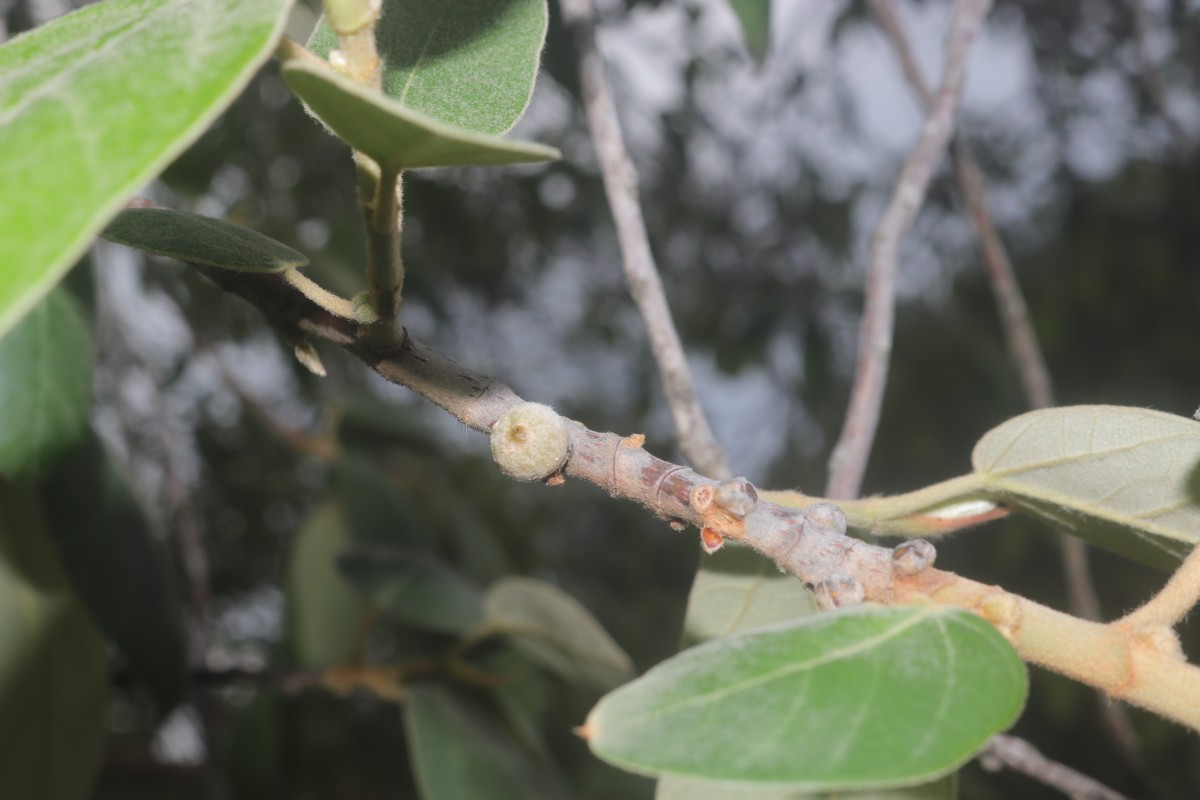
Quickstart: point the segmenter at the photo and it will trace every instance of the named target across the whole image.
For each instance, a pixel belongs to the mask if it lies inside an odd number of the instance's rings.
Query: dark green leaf
[[[342,76],[319,61],[292,59],[283,62],[282,74],[289,87],[323,123],[352,147],[368,156],[385,169],[399,170],[429,167],[486,165],[503,165],[557,159],[560,155],[556,149],[533,143],[510,140],[453,127],[393,101]]]
[[[1189,487],[1190,478],[1200,462],[1200,421],[1148,409],[1113,406],[1077,406],[1039,410],[1010,419],[983,436],[972,454],[973,465],[989,494],[1050,520],[1067,531],[1116,552],[1171,569],[1200,542],[1200,508]]]
[[[976,616],[955,609],[932,607],[872,607],[810,616],[793,623],[710,641],[671,659],[599,701],[584,727],[591,747],[601,758],[633,772],[733,783],[738,788],[761,786],[819,791],[880,788],[928,781],[959,767],[993,735],[1009,726],[1022,708],[1026,690],[1025,670],[1015,651],[994,628]]]
[[[338,571],[335,560],[338,553],[356,543],[343,510],[336,503],[325,503],[314,510],[301,528],[291,549],[287,571],[288,631],[294,656],[301,665],[328,666],[342,663],[350,658],[371,606]]]
[[[599,688],[610,688],[628,680],[634,676],[633,666],[628,656],[612,639],[596,619],[576,600],[551,584],[527,578],[505,578],[490,587],[484,601],[484,628],[490,632],[500,633],[511,639],[515,647],[530,659],[549,668],[568,680]]]
[[[381,19],[376,30],[377,48],[384,63],[383,91],[397,103],[454,127],[485,134],[500,134],[510,129],[525,111],[533,90],[548,22],[546,0],[385,0]],[[338,44],[333,30],[323,18],[309,41],[310,48],[326,58]]]
[[[728,0],[738,18],[742,28],[748,50],[759,63],[763,62],[767,54],[770,42],[770,0]]]
[[[120,212],[100,234],[105,239],[156,254],[194,263],[209,265],[236,271],[272,273],[303,266],[309,263],[306,257],[277,241],[247,228],[219,219],[163,208],[131,208]]]
[[[426,550],[428,542],[421,528],[412,520],[398,486],[388,480],[374,463],[354,456],[345,456],[336,463],[333,469],[336,489],[341,504],[347,511],[348,519],[356,541],[365,544],[397,547],[416,550]]]
[[[480,702],[446,687],[430,683],[411,686],[404,708],[405,723],[410,752],[422,800],[495,800],[499,798],[550,798],[562,796],[559,790],[518,742],[512,732],[486,711]]]
[[[16,324],[58,281],[127,198],[154,177],[181,152],[228,106],[271,52],[291,6],[290,0],[108,0],[76,11],[0,46],[0,154],[0,218],[5,224],[0,241],[0,336]]]
[[[85,436],[91,402],[92,344],[89,330],[75,301],[62,289],[48,297],[14,330],[0,340],[0,472],[10,477],[31,475],[43,471]]]
[[[413,625],[450,633],[463,633],[477,625],[481,617],[481,600],[479,590],[465,578],[432,557],[418,552],[389,547],[360,547],[338,555],[338,566],[347,579],[389,613]]]
[[[72,594],[39,510],[36,493],[0,482],[0,785],[4,797],[46,800],[81,800],[90,796],[93,777],[100,762],[105,736],[104,718],[108,697],[108,658],[105,643],[86,612]]]
[[[125,655],[135,675],[151,690],[162,714],[182,700],[187,688],[187,649],[182,617],[165,559],[126,482],[108,458],[96,436],[89,434],[86,441],[39,486],[51,532],[58,544],[63,564],[75,591],[104,632]]]

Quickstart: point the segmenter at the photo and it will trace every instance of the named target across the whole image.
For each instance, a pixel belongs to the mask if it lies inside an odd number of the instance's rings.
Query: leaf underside
[[[273,273],[303,266],[309,263],[305,256],[281,243],[255,231],[223,220],[165,208],[132,208],[121,211],[100,234],[104,239],[152,253],[188,262],[209,265],[235,271]]]
[[[0,241],[0,336],[14,326],[58,281],[83,252],[94,235],[124,202],[197,138],[242,89],[273,48],[291,5],[290,0],[110,0],[92,4],[14,39],[0,48],[0,154],[0,218],[5,222]]]
[[[986,434],[975,447],[971,460],[989,492],[1007,502],[1048,519],[1065,530],[1121,554],[1170,570],[1200,541],[1200,505],[1197,501],[1197,470],[1200,463],[1200,421],[1149,409],[1113,406],[1074,406],[1033,411],[1007,421]]]

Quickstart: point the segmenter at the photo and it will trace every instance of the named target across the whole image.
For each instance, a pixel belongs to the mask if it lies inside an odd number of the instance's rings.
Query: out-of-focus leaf
[[[764,62],[770,43],[770,0],[728,0],[741,24],[747,48],[759,63]]]
[[[817,791],[883,788],[929,781],[959,767],[994,734],[1010,725],[1025,703],[1026,671],[1014,650],[992,626],[970,613],[939,607],[868,607],[831,614],[812,615],[797,622],[710,641],[671,659],[600,700],[583,729],[595,754],[629,771],[732,783],[743,789],[759,785]]]
[[[515,737],[476,700],[437,684],[423,683],[412,686],[404,706],[404,717],[410,752],[422,800],[495,800],[499,798],[561,798],[562,792],[521,746]]]
[[[0,46],[0,154],[0,218],[4,225],[0,253],[0,336],[17,323],[60,279],[122,203],[174,159],[232,102],[273,48],[291,5],[290,0],[110,0],[82,8]]]
[[[346,579],[336,567],[337,554],[356,544],[344,512],[337,503],[325,503],[314,510],[299,532],[291,549],[287,573],[288,629],[295,658],[301,665],[326,666],[342,663],[350,657],[371,605]]]
[[[214,266],[235,271],[273,273],[303,266],[310,263],[305,256],[277,241],[255,231],[223,220],[165,208],[130,208],[120,212],[99,235],[114,242],[183,261]]]
[[[339,498],[346,511],[355,539],[363,544],[398,547],[415,550],[426,550],[428,542],[421,529],[410,517],[397,486],[387,480],[372,462],[352,456],[345,456],[334,467],[334,480]]]
[[[773,563],[748,548],[728,546],[704,559],[692,587],[684,627],[684,642],[686,646],[768,625],[789,621],[814,612],[816,607],[812,594],[794,577],[782,574]]]
[[[548,21],[546,0],[385,0],[376,32],[377,48],[383,61],[383,92],[399,104],[454,127],[486,134],[499,134],[511,129],[524,112],[532,95]],[[336,36],[326,20],[322,19],[310,39],[309,48],[327,58],[337,45]]]
[[[481,617],[481,596],[479,590],[465,578],[429,555],[392,547],[359,547],[338,555],[338,566],[345,578],[387,612],[410,624],[448,633],[463,633],[477,625]]]
[[[1006,502],[1046,518],[1067,531],[1112,551],[1171,569],[1200,542],[1200,507],[1189,491],[1188,480],[1200,461],[1200,421],[1148,409],[1113,406],[1077,406],[1039,410],[1018,416],[989,431],[977,444],[971,459],[988,492]]]
[[[596,619],[574,598],[548,583],[526,578],[505,578],[490,587],[484,601],[484,630],[505,635],[519,651],[534,661],[552,670],[567,680],[599,688],[610,688],[628,680],[634,676],[633,665],[627,654],[612,639]]]
[[[38,498],[31,489],[18,488],[0,481],[0,783],[5,797],[47,800],[82,800],[90,795],[92,782],[102,752],[105,735],[104,717],[108,698],[108,658],[104,641],[69,587],[38,506]]]
[[[187,688],[187,661],[186,640],[180,606],[163,556],[125,480],[107,456],[99,440],[90,432],[86,441],[39,485],[50,530],[58,544],[62,563],[78,596],[101,628],[126,657],[133,672],[152,692],[162,714],[182,700]]]
[[[91,402],[92,346],[90,334],[76,302],[63,289],[51,294],[14,330],[0,340],[0,474],[11,477],[26,476],[43,471],[85,436]]]
[[[860,792],[846,792],[842,791],[813,793],[789,789],[733,788],[725,784],[669,777],[660,780],[654,800],[955,800],[957,796],[957,772],[921,786],[907,787]]]
[[[295,58],[283,61],[282,74],[289,87],[328,128],[355,149],[367,155],[384,169],[395,171],[431,167],[516,164],[557,159],[561,155],[556,149],[535,143],[511,140],[454,127],[394,101],[347,78],[320,62]]]

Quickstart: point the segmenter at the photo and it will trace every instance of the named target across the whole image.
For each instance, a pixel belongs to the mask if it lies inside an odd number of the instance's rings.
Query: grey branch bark
[[[637,175],[624,143],[604,66],[597,47],[590,0],[559,0],[564,22],[571,33],[579,56],[580,78],[586,114],[602,172],[603,181],[617,231],[628,286],[646,326],[681,452],[703,474],[716,478],[726,478],[732,474],[726,454],[716,440],[698,399],[690,369],[666,299],[662,282],[650,247],[638,194]]]
[[[895,284],[900,243],[923,201],[934,172],[943,157],[954,130],[954,120],[966,74],[967,61],[973,42],[990,8],[991,0],[956,0],[947,38],[945,65],[940,85],[920,136],[907,157],[889,203],[872,238],[868,270],[865,307],[859,335],[858,364],[846,419],[830,460],[830,474],[825,495],[837,499],[853,498],[859,492],[877,427],[888,373],[893,337]]]

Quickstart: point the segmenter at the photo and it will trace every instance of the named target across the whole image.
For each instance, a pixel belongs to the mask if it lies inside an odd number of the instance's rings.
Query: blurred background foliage
[[[70,283],[87,305],[97,333],[94,425],[172,559],[174,582],[186,608],[194,685],[187,701],[164,719],[118,664],[97,798],[415,798],[407,745],[419,708],[440,709],[431,739],[450,749],[473,735],[509,748],[496,757],[537,775],[539,796],[650,797],[653,784],[600,764],[571,733],[600,691],[548,672],[520,652],[487,640],[468,650],[464,674],[435,668],[403,718],[394,701],[363,690],[338,695],[312,685],[310,669],[347,661],[434,663],[455,645],[451,631],[370,605],[332,558],[354,544],[411,548],[477,593],[505,575],[530,575],[560,587],[590,610],[642,671],[676,651],[688,588],[697,562],[696,539],[576,481],[554,489],[505,481],[487,458],[487,440],[336,351],[322,352],[330,377],[311,377],[252,309],[178,265],[100,242]],[[597,2],[620,111],[639,170],[650,235],[707,410],[737,472],[763,486],[819,492],[849,390],[868,239],[922,118],[864,2],[777,1],[768,56],[761,68],[745,51],[732,11],[717,0]],[[1120,403],[1190,414],[1200,400],[1194,310],[1200,301],[1200,8],[1183,0],[1149,2],[1150,31],[1139,51],[1133,2],[998,2],[973,59],[960,130],[977,152],[1062,403]],[[561,148],[565,159],[549,166],[412,173],[406,183],[404,323],[423,342],[598,430],[645,431],[652,452],[679,461],[641,324],[626,294],[610,219],[578,103],[574,57],[551,2],[551,28],[535,100],[515,134]],[[902,491],[964,472],[977,437],[1025,408],[963,203],[945,164],[903,249],[895,354],[866,491]],[[221,120],[145,193],[157,203],[247,224],[308,254],[311,277],[346,297],[364,289],[363,252],[349,152],[306,116],[269,65]],[[1139,758],[1131,764],[1103,725],[1091,691],[1034,669],[1029,709],[1015,730],[1048,754],[1134,797],[1200,796],[1200,750],[1195,735],[1135,711]],[[1010,519],[939,544],[940,565],[1064,608],[1066,587],[1051,530]],[[1096,581],[1109,618],[1137,605],[1165,577],[1139,565],[1094,552]],[[929,81],[934,80],[949,2],[896,3]],[[961,797],[1055,796],[1024,778],[965,768]],[[69,9],[66,0],[0,2],[11,35]],[[316,17],[310,4],[299,7],[290,32],[303,40]],[[1147,61],[1161,84],[1166,114],[1147,81]],[[1194,625],[1184,636],[1193,659],[1200,655]]]

